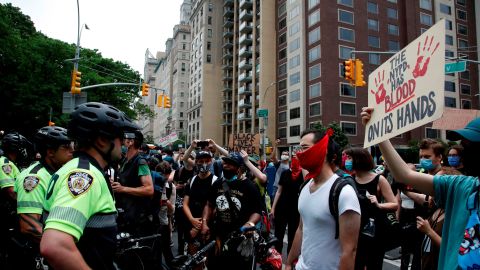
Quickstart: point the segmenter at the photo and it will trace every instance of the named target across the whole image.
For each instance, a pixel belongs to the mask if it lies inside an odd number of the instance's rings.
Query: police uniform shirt
[[[4,156],[3,156],[1,157],[0,158],[0,189],[3,189],[9,187],[13,187],[14,185],[16,176],[20,173],[17,167],[14,163]]]
[[[17,195],[17,214],[24,214],[29,213],[34,214],[42,214],[43,209],[43,205],[48,183],[54,171],[42,162],[36,162],[29,167],[21,172],[17,177],[14,189]]]
[[[110,183],[105,177],[102,169],[96,160],[85,153],[75,153],[76,157],[67,163],[52,176],[48,186],[44,208],[46,217],[44,230],[53,229],[72,235],[77,242],[77,246],[88,265],[93,269],[113,269],[113,260],[116,244],[116,235],[117,231],[116,220],[116,210]]]

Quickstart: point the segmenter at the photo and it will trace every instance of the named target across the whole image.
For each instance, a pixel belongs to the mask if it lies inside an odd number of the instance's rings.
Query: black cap
[[[222,157],[223,161],[226,163],[234,165],[238,167],[242,166],[244,163],[243,159],[240,154],[236,152],[231,152],[228,157]]]
[[[206,151],[197,151],[195,155],[195,159],[208,158],[212,158],[212,156],[210,152]]]

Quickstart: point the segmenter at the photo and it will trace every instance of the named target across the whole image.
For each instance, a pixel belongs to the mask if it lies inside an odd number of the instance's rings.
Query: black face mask
[[[236,176],[236,171],[234,170],[226,170],[224,167],[223,172],[224,178],[228,180],[233,180],[234,176]]]
[[[470,142],[465,143],[461,142],[464,147],[463,160],[463,164],[465,168],[465,174],[469,176],[473,176],[477,177],[480,176],[480,166],[478,166],[477,157],[478,159],[478,154],[480,150],[480,143],[476,143]]]

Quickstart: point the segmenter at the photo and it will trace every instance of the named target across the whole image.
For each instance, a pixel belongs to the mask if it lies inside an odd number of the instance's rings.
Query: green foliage
[[[28,136],[41,127],[47,125],[51,107],[53,112],[52,119],[58,126],[66,126],[69,116],[62,114],[62,93],[70,91],[71,75],[73,64],[64,60],[73,58],[75,54],[75,45],[49,38],[37,31],[29,17],[21,13],[19,9],[9,4],[0,4],[0,94],[0,113],[2,117],[0,124],[0,129],[9,130],[16,130]],[[82,86],[115,82],[126,82],[137,83],[141,80],[139,73],[133,70],[126,64],[110,59],[103,58],[96,50],[81,49],[79,69],[82,73]],[[88,101],[93,101],[109,103],[123,111],[130,117],[135,119],[140,115],[150,117],[154,115],[148,107],[140,105],[139,90],[137,86],[98,87],[88,90]]]
[[[334,122],[331,122],[327,127],[323,126],[322,124],[318,123],[314,125],[314,129],[321,130],[319,131],[325,132],[328,128],[332,128],[334,132],[333,136],[332,137],[336,143],[337,143],[342,147],[340,148],[345,148],[349,143],[348,137],[345,135],[338,123]]]

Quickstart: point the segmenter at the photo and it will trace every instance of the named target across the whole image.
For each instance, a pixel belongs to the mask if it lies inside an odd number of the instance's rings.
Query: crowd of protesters
[[[342,149],[334,140],[332,131],[305,130],[301,135],[299,148],[278,150],[276,143],[266,160],[261,160],[257,153],[229,152],[210,139],[192,141],[188,148],[176,150],[148,147],[138,127],[112,107],[97,103],[86,105],[73,114],[68,130],[58,127],[44,127],[34,136],[34,145],[18,133],[4,134],[2,141],[3,152],[0,162],[1,214],[5,221],[1,226],[3,243],[7,242],[4,231],[18,226],[23,241],[33,247],[23,260],[20,269],[29,269],[33,263],[49,264],[58,269],[66,269],[74,262],[81,266],[110,269],[112,254],[111,232],[124,231],[136,236],[146,236],[159,233],[161,240],[145,263],[153,269],[171,268],[176,255],[193,254],[210,241],[216,241],[215,247],[195,269],[250,269],[255,263],[252,256],[253,244],[248,238],[231,239],[232,232],[253,227],[264,237],[277,237],[275,248],[281,254],[284,247],[283,239],[286,235],[288,257],[284,259],[285,269],[382,269],[386,251],[400,247],[401,269],[455,269],[460,266],[480,267],[480,246],[478,214],[479,168],[475,161],[480,145],[480,118],[473,120],[463,129],[449,132],[450,145],[437,140],[423,139],[419,143],[418,162],[406,164],[388,140],[379,144],[383,156],[377,160],[364,148],[347,146]],[[117,115],[114,126],[109,127],[110,120],[101,118],[106,111]],[[82,111],[100,115],[98,124],[84,117]],[[28,153],[36,149],[37,161],[29,166]],[[174,230],[178,237],[178,254],[172,252]],[[372,109],[367,108],[361,113],[364,123],[368,122]],[[0,254],[9,247],[0,244]],[[105,177],[106,181],[98,183],[96,179]],[[78,261],[66,261],[69,255]],[[56,185],[57,181],[65,182],[64,186]]]

